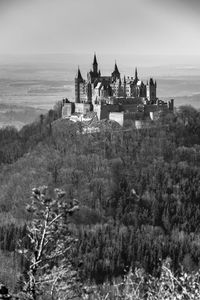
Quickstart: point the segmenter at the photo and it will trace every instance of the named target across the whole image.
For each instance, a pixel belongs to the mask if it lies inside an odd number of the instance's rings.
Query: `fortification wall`
[[[85,103],[76,103],[75,106],[75,112],[78,113],[85,114],[91,111],[91,104]]]
[[[99,104],[100,105],[94,105],[94,112],[98,113],[97,114],[98,119],[100,120],[105,119],[109,119],[109,113],[112,112],[119,112],[121,111],[119,105],[115,104],[111,105],[113,104],[107,104],[103,105]]]
[[[75,103],[64,103],[62,110],[62,118],[68,118],[74,113],[75,109]]]

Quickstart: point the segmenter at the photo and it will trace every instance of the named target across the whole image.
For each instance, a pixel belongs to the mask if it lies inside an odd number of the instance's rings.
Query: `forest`
[[[24,272],[26,265],[23,258],[16,254],[16,250],[19,240],[25,236],[30,217],[25,208],[30,202],[30,196],[32,188],[44,185],[53,188],[60,188],[66,192],[66,201],[71,202],[75,197],[80,203],[80,210],[70,217],[70,230],[77,238],[78,244],[72,250],[72,262],[82,281],[100,284],[120,278],[130,270],[141,267],[149,274],[155,277],[159,277],[161,273],[161,264],[165,259],[170,258],[172,262],[172,271],[178,274],[183,269],[187,272],[197,271],[200,266],[200,145],[200,112],[190,106],[182,106],[173,114],[163,115],[148,128],[136,130],[132,121],[128,122],[119,130],[103,130],[99,133],[87,134],[82,133],[80,124],[75,124],[67,120],[61,120],[61,104],[57,103],[54,108],[33,123],[25,126],[19,131],[12,127],[0,128],[0,181],[1,185],[0,204],[0,246],[1,250],[0,281],[6,283],[12,291],[18,288],[20,275]]]

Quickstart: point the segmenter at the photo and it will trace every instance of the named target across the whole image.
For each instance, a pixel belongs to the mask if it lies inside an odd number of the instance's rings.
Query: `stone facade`
[[[115,61],[114,69],[110,76],[102,76],[98,66],[96,55],[95,54],[91,70],[87,74],[87,79],[83,79],[79,67],[75,80],[75,103],[71,103],[65,99],[63,101],[62,117],[72,119],[73,121],[87,119],[87,114],[93,111],[99,120],[108,119],[110,115],[112,119],[120,120],[120,125],[124,119],[125,120],[130,118],[135,120],[139,114],[140,118],[154,118],[154,112],[173,112],[174,108],[174,103],[173,99],[167,103],[157,98],[157,82],[151,78],[145,83],[139,79],[137,68],[135,70],[135,75],[132,77],[124,77],[122,79],[116,62]]]
[[[114,69],[110,76],[102,76],[98,66],[96,55],[94,55],[94,59],[93,61],[92,68],[87,74],[87,80],[84,80],[78,67],[77,75],[75,78],[75,103],[85,102],[94,104],[98,104],[106,99],[108,100],[113,97],[118,98],[122,97],[124,98],[129,97],[136,98],[146,98],[150,101],[156,101],[156,91],[157,85],[155,81],[151,78],[146,84],[138,78],[137,67],[135,70],[135,77],[124,77],[122,81],[122,79],[116,62],[115,61]]]

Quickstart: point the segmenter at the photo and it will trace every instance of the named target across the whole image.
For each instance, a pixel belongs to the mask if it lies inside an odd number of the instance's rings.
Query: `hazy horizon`
[[[73,101],[74,97],[74,78],[76,74],[78,65],[84,78],[91,67],[93,59],[93,53],[86,55],[67,54],[35,55],[8,55],[6,61],[5,56],[0,56],[0,103],[28,106],[45,109],[50,109],[58,101],[66,97]],[[200,109],[200,102],[197,98],[200,93],[200,61],[194,57],[190,58],[188,56],[188,61],[179,59],[173,60],[169,63],[161,57],[150,56],[104,55],[97,54],[97,58],[100,69],[103,75],[109,75],[113,70],[116,57],[119,70],[122,76],[134,76],[135,67],[138,67],[138,75],[141,80],[145,81],[152,77],[157,81],[157,96],[165,101],[169,98],[175,98],[175,105],[187,104],[191,104]],[[187,103],[188,97],[192,98],[192,102]]]
[[[139,78],[145,81],[152,77],[158,82],[157,95],[161,99],[175,98],[175,105],[191,104],[200,109],[200,17],[200,0],[136,0],[103,0],[99,1],[95,0],[0,0],[0,34],[1,38],[0,57],[0,104],[29,106],[41,109],[50,109],[58,101],[65,97],[74,100],[74,78],[79,65],[84,78],[91,67],[94,52],[96,52],[100,70],[102,74],[107,75],[112,72],[116,60],[122,76],[134,76],[135,67],[137,67]]]

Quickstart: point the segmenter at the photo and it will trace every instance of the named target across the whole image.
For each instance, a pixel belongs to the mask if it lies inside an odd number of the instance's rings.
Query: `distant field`
[[[8,104],[1,104],[0,102],[0,128],[8,126],[14,126],[18,129],[22,128],[24,125],[32,122],[39,117],[39,115],[47,113],[47,109],[36,108],[32,107],[24,106],[20,106],[12,104],[6,105]]]
[[[54,55],[45,57],[35,56],[23,58],[13,58],[6,61],[0,59],[0,104],[6,105],[2,108],[0,105],[0,127],[8,125],[15,125],[18,129],[25,124],[31,122],[40,114],[52,108],[56,102],[66,97],[73,101],[74,99],[74,79],[78,64],[80,64],[81,71],[84,79],[91,66],[86,59],[81,61],[81,58],[72,58],[67,55],[59,56]],[[152,75],[157,81],[157,94],[159,98],[164,99],[175,98],[175,105],[178,106],[188,104],[200,109],[200,66],[190,65],[167,65],[153,66],[145,65],[138,61],[138,77],[146,82]],[[134,69],[137,62],[132,62],[133,66],[129,62],[124,63],[122,58],[122,64],[118,63],[119,68],[121,75],[134,76]],[[100,62],[100,68],[103,74],[110,74],[113,68],[112,61]]]

